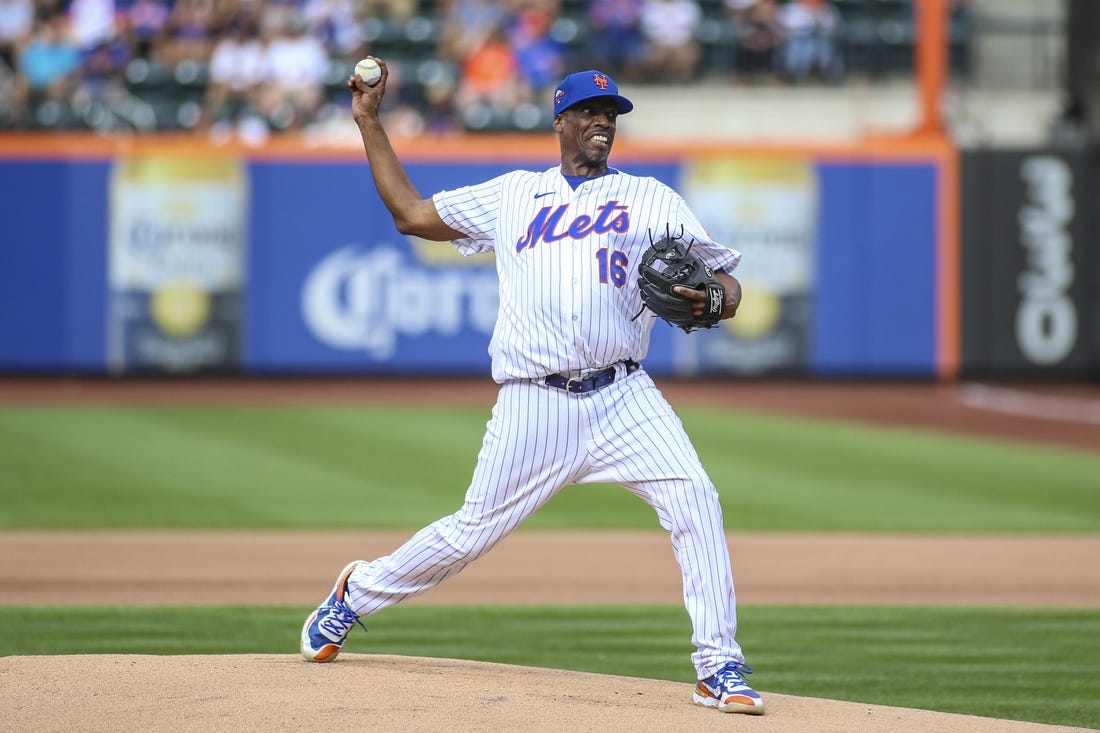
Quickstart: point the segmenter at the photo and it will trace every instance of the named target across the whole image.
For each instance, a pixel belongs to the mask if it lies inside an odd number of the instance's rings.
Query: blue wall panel
[[[65,367],[77,371],[102,370],[106,357],[107,247],[109,207],[109,163],[86,163],[66,168],[63,212],[59,216],[64,226],[65,248],[63,266],[66,293],[64,333],[65,343]]]
[[[398,233],[376,192],[366,162],[306,162],[246,160],[249,184],[243,366],[246,372],[459,373],[489,375],[487,348],[495,307],[495,269],[492,257],[459,258],[448,244],[412,241]],[[936,374],[936,164],[927,162],[816,161],[821,194],[813,303],[811,373],[841,375]],[[111,161],[0,161],[0,183],[9,194],[0,201],[0,270],[5,278],[0,319],[0,371],[106,371],[107,250]],[[511,169],[514,165],[416,162],[408,166],[410,178],[423,194],[482,181]],[[646,366],[655,374],[673,373],[676,333],[657,325]],[[678,163],[625,161],[622,169],[677,185]],[[419,312],[409,303],[430,303],[441,294],[449,306]],[[532,162],[522,167],[540,170],[553,163]]]
[[[3,274],[3,307],[0,316],[0,369],[34,371],[103,370],[106,219],[105,165],[92,163],[71,163],[56,161],[10,161],[0,163],[0,185],[6,193],[0,200],[0,270]]]
[[[4,163],[0,168],[0,185],[6,194],[0,198],[0,221],[2,225],[0,252],[0,270],[3,274],[3,305],[0,314],[0,359],[7,368],[45,369],[59,366],[65,351],[60,327],[64,320],[65,306],[64,274],[61,266],[66,245],[63,217],[59,215],[58,205],[64,201],[63,185],[66,167],[59,163],[19,162]]]
[[[868,287],[870,292],[869,319],[865,333],[870,342],[867,358],[867,369],[878,374],[925,372],[929,375],[935,374],[936,244],[935,170],[929,165],[881,165],[865,169],[871,184],[871,205],[868,212],[868,236],[865,246],[869,253]]]
[[[820,164],[822,200],[815,300],[813,372],[825,374],[935,375],[936,253],[936,168],[930,164],[866,165],[868,164]]]
[[[814,326],[812,364],[824,373],[843,373],[865,358],[862,335],[866,330],[864,276],[864,238],[858,235],[867,207],[867,177],[861,167],[850,165],[824,165],[819,168],[821,198],[818,253],[814,294],[813,322]]]

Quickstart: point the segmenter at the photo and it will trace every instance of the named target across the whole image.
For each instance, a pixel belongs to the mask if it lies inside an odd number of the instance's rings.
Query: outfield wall
[[[371,182],[361,151],[227,150],[166,143],[0,142],[0,215],[4,222],[0,258],[5,300],[0,328],[0,369],[9,372],[107,373],[224,371],[249,373],[488,374],[486,348],[497,311],[492,257],[459,258],[448,245],[415,241],[397,233]],[[917,142],[843,148],[699,148],[618,144],[615,165],[630,172],[654,176],[681,191],[714,237],[745,251],[739,274],[746,292],[742,313],[721,328],[688,336],[657,323],[646,365],[654,374],[775,374],[950,377],[960,368],[955,152],[939,141]],[[398,146],[414,183],[424,194],[489,178],[514,167],[541,169],[555,165],[549,140],[480,140],[474,142],[414,141]]]

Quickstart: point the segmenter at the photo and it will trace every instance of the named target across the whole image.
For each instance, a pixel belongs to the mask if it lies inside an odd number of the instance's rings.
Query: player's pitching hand
[[[381,71],[381,77],[376,84],[368,87],[356,73],[350,74],[346,82],[346,86],[352,93],[352,110],[353,118],[358,120],[370,117],[377,118],[379,108],[384,95],[388,76],[388,69],[386,63],[381,59],[370,56],[379,64]]]

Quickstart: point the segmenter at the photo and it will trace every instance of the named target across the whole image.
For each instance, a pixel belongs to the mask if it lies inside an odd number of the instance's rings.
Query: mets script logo
[[[604,74],[595,73],[593,79],[594,83],[602,90],[606,90],[608,87],[608,79]]]
[[[525,236],[517,241],[515,251],[519,252],[526,248],[532,248],[540,241],[551,243],[570,237],[574,239],[581,239],[591,234],[601,234],[611,231],[624,234],[629,228],[630,220],[626,205],[622,205],[616,200],[612,200],[598,207],[595,218],[585,214],[578,215],[569,222],[566,218],[569,204],[563,204],[556,207],[544,207],[536,214],[534,219],[529,225]]]

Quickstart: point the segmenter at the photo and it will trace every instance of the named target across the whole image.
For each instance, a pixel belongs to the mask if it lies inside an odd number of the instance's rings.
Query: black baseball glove
[[[690,252],[693,244],[685,244],[682,239],[666,235],[647,248],[638,267],[640,291],[644,306],[669,323],[689,333],[694,330],[715,327],[721,318],[725,302],[725,288],[717,279],[712,268]],[[705,292],[706,296],[702,314],[697,317],[694,312],[697,301],[675,292],[673,288],[678,285]]]

